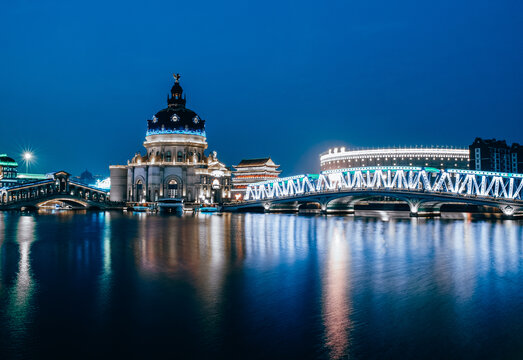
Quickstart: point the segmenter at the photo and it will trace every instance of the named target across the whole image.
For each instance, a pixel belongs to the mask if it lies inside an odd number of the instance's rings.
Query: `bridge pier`
[[[504,205],[499,207],[502,212],[504,217],[508,219],[512,219],[518,217],[523,217],[523,208],[520,208],[514,207],[510,205]]]
[[[327,204],[325,203],[321,203],[320,206],[320,214],[325,215],[327,214]]]
[[[352,204],[338,203],[334,203],[327,206],[325,213],[332,214],[354,214],[355,210],[354,209],[354,205]]]
[[[294,203],[280,203],[278,204],[270,204],[264,205],[264,212],[269,213],[279,212],[282,213],[297,213],[298,211],[298,205]]]
[[[407,202],[409,206],[410,210],[410,217],[439,217],[441,214],[440,209],[442,205],[436,204],[430,204],[424,203],[419,200],[408,200]]]

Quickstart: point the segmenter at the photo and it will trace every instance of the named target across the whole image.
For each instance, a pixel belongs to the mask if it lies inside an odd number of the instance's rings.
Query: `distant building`
[[[236,169],[233,173],[232,184],[233,182],[232,199],[235,200],[242,200],[246,189],[249,184],[278,178],[281,171],[276,169],[280,167],[274,163],[270,157],[267,158],[251,159],[244,159],[237,165],[232,167]]]
[[[86,170],[79,175],[81,176],[76,176],[72,179],[78,182],[88,185],[96,186],[96,184],[106,179],[107,178],[101,175],[93,175],[90,171]]]
[[[523,146],[515,142],[510,146],[503,140],[476,138],[473,143],[469,146],[470,160],[470,168],[474,170],[485,171],[505,172],[510,173],[518,173],[523,172]]]
[[[179,82],[179,75],[175,75],[175,82],[167,99],[167,107],[157,112],[147,123],[147,130],[144,145],[147,153],[143,154],[138,153],[125,165],[110,165],[110,199],[114,201],[145,202],[154,202],[161,198],[183,198],[185,202],[194,204],[205,203],[220,203],[226,201],[230,198],[231,178],[231,171],[222,163],[218,159],[215,151],[208,155],[204,153],[208,146],[205,129],[205,120],[201,119],[195,112],[187,108],[183,90]]]
[[[80,175],[79,180],[79,181],[85,184],[90,184],[94,182],[95,180],[91,172],[90,173],[87,169]]]
[[[332,148],[320,155],[320,163],[322,171],[348,168],[372,166],[402,166],[431,167],[439,169],[449,169],[453,168],[462,169],[468,169],[469,165],[469,152],[466,148],[440,147],[420,147],[410,148],[402,147],[359,149],[346,149],[344,146],[339,148]]]

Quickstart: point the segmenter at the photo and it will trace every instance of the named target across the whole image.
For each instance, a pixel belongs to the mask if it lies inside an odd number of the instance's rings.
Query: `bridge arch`
[[[62,197],[56,197],[58,198],[45,199],[45,200],[35,204],[35,207],[42,207],[47,203],[61,202],[70,204],[74,204],[79,205],[85,208],[91,207],[89,206],[91,205],[87,202],[77,198],[72,198],[66,197],[68,198]]]

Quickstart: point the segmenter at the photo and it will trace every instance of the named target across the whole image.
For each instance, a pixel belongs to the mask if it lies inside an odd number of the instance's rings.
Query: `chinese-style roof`
[[[242,167],[263,166],[280,167],[274,163],[270,157],[266,158],[248,159],[243,159],[239,164],[234,166],[236,168]]]

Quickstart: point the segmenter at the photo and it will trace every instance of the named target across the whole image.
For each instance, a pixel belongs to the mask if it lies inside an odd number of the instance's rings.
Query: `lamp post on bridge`
[[[28,173],[28,168],[29,164],[32,160],[33,158],[33,154],[31,152],[27,151],[23,153],[23,158],[26,165],[26,173]]]

